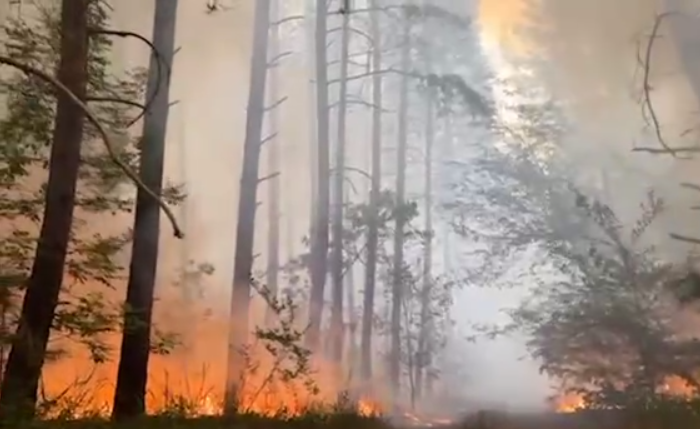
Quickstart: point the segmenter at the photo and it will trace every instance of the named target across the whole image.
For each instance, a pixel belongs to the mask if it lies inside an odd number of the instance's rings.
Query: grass
[[[14,425],[12,429],[114,429],[118,428],[131,429],[221,429],[225,428],[254,429],[321,429],[325,428],[342,429],[356,429],[360,428],[383,429],[391,429],[390,425],[378,417],[370,417],[349,413],[338,413],[334,414],[311,414],[288,418],[276,418],[250,414],[227,417],[216,416],[192,418],[173,415],[152,416],[128,422],[117,423],[104,419],[52,420],[37,421]]]
[[[381,418],[363,416],[349,412],[312,413],[290,418],[278,418],[247,414],[225,417],[218,416],[191,418],[174,415],[152,416],[124,423],[116,423],[103,419],[61,420],[38,421],[19,425],[5,426],[20,429],[185,429],[370,429],[398,429]],[[495,413],[473,416],[457,423],[440,426],[445,429],[695,429],[700,428],[700,422],[694,419],[676,418],[660,419],[647,416],[631,416],[614,413],[601,415],[597,412],[585,411],[581,413],[564,414],[512,415]]]
[[[325,419],[298,418],[294,419],[254,418],[238,418],[230,419],[219,417],[185,418],[169,417],[149,417],[130,422],[116,423],[105,420],[95,419],[64,421],[41,421],[9,426],[14,429],[163,429],[399,429],[379,419],[360,417],[336,416]],[[539,419],[513,420],[509,419],[478,422],[465,422],[441,427],[445,429],[698,429],[698,421],[684,423],[679,421],[657,422],[646,422],[640,421],[625,424],[567,419]]]

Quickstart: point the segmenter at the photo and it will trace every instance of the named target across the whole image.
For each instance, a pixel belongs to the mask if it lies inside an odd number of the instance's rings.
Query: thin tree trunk
[[[278,294],[280,247],[280,176],[269,178],[268,187],[268,226],[267,249],[267,289],[270,296],[276,298]],[[268,142],[268,175],[280,174],[280,146],[279,137]],[[269,84],[267,100],[270,106],[279,101],[279,76],[278,72],[279,64],[270,64],[268,74]],[[273,25],[270,29],[269,52],[267,57],[271,60],[276,58],[279,53],[279,25]],[[278,131],[278,106],[269,111],[267,119],[269,136]],[[279,19],[278,4],[279,0],[273,0],[271,7],[271,23]],[[266,325],[270,327],[276,315],[269,305],[266,310]]]
[[[347,272],[345,276],[345,289],[347,297],[347,318],[348,322],[347,331],[348,333],[347,338],[348,348],[347,359],[350,376],[349,380],[352,386],[353,379],[355,376],[355,371],[357,356],[356,329],[357,325],[357,321],[355,312],[356,308],[355,297],[354,270],[354,264],[351,263],[351,265],[347,266]]]
[[[249,91],[247,106],[246,133],[244,144],[243,163],[240,183],[233,280],[230,308],[227,372],[227,385],[225,395],[225,412],[235,412],[238,400],[238,389],[246,370],[243,349],[247,341],[253,260],[255,222],[257,203],[256,199],[259,180],[259,166],[262,138],[262,131],[267,71],[267,53],[270,25],[270,0],[257,0],[255,9]]]
[[[343,317],[343,273],[345,268],[343,246],[343,213],[345,178],[346,134],[347,106],[347,89],[348,59],[350,39],[349,31],[350,19],[350,14],[346,13],[342,15],[339,90],[337,128],[337,141],[334,171],[334,209],[332,227],[333,238],[332,261],[332,282],[333,288],[331,314],[331,357],[336,364],[342,362],[344,340]]]
[[[34,259],[22,307],[16,335],[13,340],[0,390],[0,416],[32,417],[36,402],[38,385],[45,357],[51,327],[59,297],[72,224],[84,126],[84,111],[65,94],[59,93],[50,157],[48,182],[45,194],[45,206],[43,219]],[[88,16],[89,0],[63,0],[61,4],[60,41],[60,58],[57,75],[58,79],[80,99],[85,99],[88,79]]]
[[[395,222],[392,287],[391,325],[391,343],[389,361],[389,374],[392,393],[395,400],[399,397],[400,387],[401,320],[402,305],[404,298],[403,276],[405,219],[402,208],[405,204],[405,185],[407,141],[408,86],[408,77],[403,74],[400,78],[398,117],[397,164],[396,191],[396,207],[398,211]],[[408,71],[410,63],[410,22],[408,16],[404,16],[403,32],[401,52],[400,70]]]
[[[317,185],[316,209],[314,219],[313,235],[311,245],[311,288],[309,308],[309,323],[306,338],[306,346],[313,351],[319,351],[321,327],[327,271],[329,240],[330,178],[328,100],[327,51],[327,22],[328,6],[326,0],[317,0],[315,35],[316,86],[317,158]]]
[[[368,383],[372,376],[372,337],[374,314],[374,304],[376,292],[376,277],[378,250],[378,214],[381,189],[382,123],[382,76],[380,72],[382,65],[382,47],[379,20],[378,0],[372,0],[370,6],[373,10],[370,17],[371,37],[373,42],[372,53],[372,106],[372,116],[371,159],[372,165],[371,170],[370,209],[367,239],[367,260],[366,264],[361,335],[361,375],[364,382]]]
[[[425,157],[425,190],[425,221],[424,230],[429,235],[425,238],[424,247],[422,288],[420,295],[421,302],[419,335],[417,347],[417,358],[415,362],[415,372],[414,381],[416,398],[420,399],[423,393],[423,378],[428,356],[431,352],[428,346],[428,337],[431,333],[430,325],[432,276],[432,227],[432,169],[434,137],[434,96],[433,91],[429,91],[426,102]]]
[[[159,248],[160,208],[157,202],[139,188],[137,195],[134,223],[134,236],[127,290],[125,319],[112,415],[117,420],[139,416],[145,414],[145,399],[149,357],[152,314]],[[158,61],[167,62],[166,70],[170,71],[174,52],[175,34],[178,1],[174,0],[156,0],[153,30],[153,43],[158,52],[151,55],[147,88],[147,94],[156,94],[151,108],[144,118],[143,139],[144,144],[140,156],[139,174],[145,185],[159,195],[162,191],[165,145],[169,108],[170,75],[163,76],[164,82],[158,89],[160,81]]]
[[[317,66],[316,62],[315,41],[315,22],[313,9],[315,0],[306,0],[306,15],[305,19],[307,60],[307,67],[309,71],[308,100],[308,118],[309,134],[308,134],[310,173],[310,196],[309,201],[310,205],[309,216],[309,238],[312,239],[316,236],[315,232],[317,208],[318,190],[318,167],[318,156],[317,152],[318,142],[318,119],[316,115],[317,92],[316,73]],[[310,267],[310,274],[313,269]]]

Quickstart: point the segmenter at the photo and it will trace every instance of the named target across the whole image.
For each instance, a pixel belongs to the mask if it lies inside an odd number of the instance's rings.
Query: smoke
[[[665,258],[676,260],[686,257],[688,246],[668,239],[669,232],[692,234],[694,227],[692,212],[688,209],[693,197],[679,187],[680,182],[693,182],[698,161],[632,151],[639,147],[661,148],[657,133],[643,104],[645,57],[655,20],[660,13],[674,11],[660,25],[658,37],[654,39],[648,71],[649,95],[659,123],[658,131],[667,145],[673,147],[692,146],[697,140],[698,95],[693,86],[699,55],[690,49],[693,41],[700,40],[700,34],[692,25],[700,5],[698,1],[624,0],[612,2],[601,0],[586,1],[522,0],[502,3],[517,3],[510,11],[519,11],[504,24],[490,17],[485,28],[487,32],[498,24],[512,26],[507,34],[517,34],[516,42],[508,43],[510,58],[523,57],[534,67],[536,76],[558,100],[563,101],[574,127],[564,142],[564,147],[577,161],[581,180],[588,183],[599,181],[601,174],[608,174],[611,203],[627,222],[638,216],[638,204],[647,188],[653,187],[668,204],[669,211],[654,228],[655,244],[661,246]]]
[[[181,47],[174,64],[171,98],[179,102],[172,108],[167,147],[166,178],[174,183],[185,182],[188,198],[179,215],[188,236],[182,243],[174,240],[164,222],[160,268],[158,316],[169,327],[188,332],[187,366],[207,372],[208,382],[219,383],[223,375],[226,341],[225,325],[217,317],[226,319],[233,266],[237,197],[241,168],[254,1],[228,1],[227,9],[207,15],[203,1],[181,0],[176,44]],[[635,146],[659,147],[643,118],[639,97],[641,66],[636,55],[647,42],[656,14],[665,9],[659,0],[479,0],[477,8],[479,29],[487,37],[498,42],[514,64],[524,60],[534,68],[536,77],[556,97],[565,101],[567,112],[575,124],[563,147],[579,160],[580,180],[591,182],[599,170],[611,173],[610,185],[616,208],[626,220],[634,219],[646,188],[654,186],[672,207],[669,213],[655,228],[655,239],[668,259],[682,259],[688,247],[668,239],[668,232],[694,232],[694,220],[688,206],[689,197],[677,184],[693,180],[697,162],[630,151]],[[282,260],[301,250],[301,238],[308,228],[310,189],[307,65],[297,59],[284,64],[279,93],[289,98],[281,107],[281,122],[283,219],[280,237],[289,237]],[[472,374],[470,387],[454,386],[455,390],[469,390],[477,402],[533,409],[546,396],[546,382],[537,376],[536,363],[519,361],[524,351],[517,341],[450,350],[451,356],[468,355],[467,362],[454,363]],[[679,53],[668,25],[663,25],[662,38],[655,41],[651,80],[653,101],[669,145],[685,146],[697,136],[686,131],[695,127],[697,99],[687,76],[689,52]],[[211,263],[217,270],[202,286],[206,308],[185,308],[171,286],[189,260]],[[120,0],[114,2],[114,27],[150,36],[154,0]],[[497,319],[504,304],[517,299],[509,292],[465,293],[456,299],[456,305],[482,310],[478,317]],[[137,41],[117,40],[115,57],[120,67],[145,66],[150,52]],[[349,165],[364,168],[367,164],[367,132],[358,125],[348,144],[351,151]],[[256,240],[257,266],[264,267],[265,222],[259,222]],[[211,322],[192,323],[194,315],[206,311],[214,316]],[[682,5],[687,12],[700,5],[699,0],[685,0]],[[454,0],[448,4],[458,11],[465,0]],[[167,371],[184,375],[189,373],[171,365]],[[259,195],[263,205],[266,193],[263,184]],[[130,218],[124,217],[124,227],[130,227]],[[354,114],[350,121],[364,122]],[[106,374],[113,380],[113,367]],[[153,375],[163,381],[164,373]]]
[[[585,0],[480,0],[478,10],[478,23],[483,39],[499,49],[498,55],[506,58],[506,64],[492,62],[492,66],[516,70],[514,84],[524,90],[532,78],[563,105],[571,127],[561,144],[562,150],[577,161],[573,179],[592,189],[606,188],[607,200],[626,225],[634,224],[640,214],[639,205],[648,189],[653,188],[667,204],[667,213],[652,226],[649,241],[656,245],[661,257],[673,261],[682,261],[688,256],[689,246],[668,237],[673,232],[691,235],[696,231],[696,219],[689,208],[695,196],[682,189],[678,184],[697,180],[698,159],[676,159],[668,155],[656,155],[632,150],[639,147],[661,148],[656,129],[650,125],[648,110],[643,108],[644,58],[655,21],[660,13],[674,11],[661,22],[658,36],[654,41],[648,72],[649,94],[660,125],[659,132],[668,146],[677,147],[690,146],[697,143],[698,109],[698,67],[700,56],[693,47],[700,41],[697,20],[700,2],[696,0]],[[526,78],[517,80],[517,70],[533,71]],[[507,387],[496,388],[496,383],[485,381],[487,389],[505,391]],[[541,392],[536,381],[530,383],[533,394]],[[531,374],[536,370],[532,364],[521,373]]]

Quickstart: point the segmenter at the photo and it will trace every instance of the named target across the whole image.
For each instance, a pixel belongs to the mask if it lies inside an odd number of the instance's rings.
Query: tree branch
[[[258,178],[257,182],[260,183],[280,176],[280,172],[275,172],[259,178]]]
[[[674,239],[680,241],[692,244],[696,244],[696,245],[700,244],[700,239],[683,235],[672,233],[668,235]]]
[[[276,132],[274,132],[261,140],[260,143],[261,146],[277,137],[278,133]]]
[[[277,21],[271,23],[270,26],[277,26],[290,22],[297,20],[301,20],[305,19],[305,15],[291,15],[293,16],[288,16]]]
[[[279,54],[274,57],[268,61],[267,66],[267,68],[272,68],[277,66],[280,60],[287,56],[289,56],[293,54],[293,52],[291,51],[287,51]]]
[[[8,57],[0,56],[0,64],[4,64],[20,70],[29,75],[44,81],[50,84],[63,93],[76,105],[82,110],[88,120],[97,130],[101,137],[110,158],[138,188],[156,201],[168,218],[173,228],[174,234],[177,238],[184,238],[184,233],[180,228],[173,213],[163,199],[146,186],[136,173],[131,170],[129,166],[122,161],[115,152],[113,145],[105,129],[92,111],[75,94],[56,78],[45,73],[35,68],[19,62]]]
[[[372,71],[363,74],[349,76],[344,79],[347,81],[351,81],[373,76],[373,75],[380,74],[394,73],[405,76],[416,78],[423,78],[424,76],[419,73],[399,70],[398,69],[391,68],[382,70]],[[327,82],[328,85],[338,83],[343,79],[337,78],[339,79],[332,79]]]
[[[170,65],[165,62],[163,57],[154,44],[145,37],[135,32],[104,29],[90,29],[90,34],[95,35],[107,35],[125,38],[135,38],[144,43],[149,47],[152,54],[156,59],[155,63],[157,68],[156,75],[156,83],[154,92],[146,99],[145,106],[140,115],[133,119],[127,126],[131,126],[143,117],[149,110],[156,97],[161,89],[163,78],[163,67],[165,67],[168,79],[171,73]]]
[[[267,112],[272,110],[278,107],[284,103],[288,98],[288,96],[285,96],[276,101],[272,104],[271,105],[264,108],[264,112]]]
[[[133,101],[116,97],[89,97],[84,98],[86,103],[94,102],[98,102],[115,103],[122,104],[140,109],[141,111],[137,117],[133,119],[126,124],[127,128],[133,125],[137,121],[143,117],[145,112],[148,110],[147,106],[138,102]]]
[[[668,154],[676,158],[679,153],[687,152],[696,152],[698,149],[689,150],[689,148],[672,148],[667,144],[662,132],[660,122],[650,95],[652,88],[650,84],[651,64],[655,40],[659,37],[658,35],[660,27],[663,21],[675,12],[668,12],[657,15],[655,20],[650,37],[645,50],[644,59],[637,57],[643,71],[642,94],[642,108],[648,112],[649,118],[656,137],[663,148],[655,150],[651,148],[634,148],[633,151],[660,154]]]

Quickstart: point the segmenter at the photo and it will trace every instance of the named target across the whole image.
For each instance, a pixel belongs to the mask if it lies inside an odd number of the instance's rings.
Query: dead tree
[[[243,378],[245,369],[245,361],[242,349],[247,342],[248,330],[249,306],[251,294],[251,280],[254,255],[254,237],[257,203],[256,199],[259,180],[259,165],[262,141],[262,131],[267,73],[267,59],[270,19],[271,0],[258,0],[255,4],[250,83],[247,106],[246,133],[244,144],[239,196],[233,280],[230,308],[227,372],[227,384],[225,396],[225,408],[227,412],[234,412],[237,404],[239,384]]]
[[[343,320],[343,275],[345,270],[343,246],[343,214],[345,179],[347,100],[347,85],[350,38],[350,14],[346,13],[342,15],[340,62],[339,91],[337,125],[337,140],[334,173],[334,207],[332,226],[333,247],[332,252],[331,275],[333,288],[331,312],[331,358],[338,363],[342,362],[344,337]]]
[[[396,196],[395,206],[398,211],[396,216],[393,249],[392,299],[390,320],[391,340],[389,363],[389,376],[394,399],[398,398],[400,387],[401,366],[400,362],[401,350],[401,316],[405,293],[403,285],[404,265],[404,248],[406,219],[402,212],[402,208],[405,204],[405,187],[407,142],[408,88],[408,76],[403,72],[400,78],[398,117]],[[400,61],[400,70],[405,73],[409,70],[411,59],[410,34],[411,22],[407,13],[403,22]]]
[[[370,29],[373,46],[371,51],[372,75],[372,103],[371,164],[370,210],[367,237],[367,260],[366,264],[361,335],[361,375],[364,382],[368,382],[372,376],[372,331],[374,316],[374,308],[379,240],[379,203],[381,191],[382,123],[382,83],[383,79],[381,71],[382,67],[382,48],[379,19],[378,0],[372,0],[370,6],[373,10],[370,16]]]
[[[311,258],[310,262],[311,278],[311,290],[309,300],[309,323],[305,341],[308,348],[314,351],[319,351],[321,327],[328,260],[329,240],[330,184],[329,131],[327,48],[327,25],[328,5],[326,0],[317,0],[316,5],[315,38],[316,100],[317,183],[317,190],[311,242]]]
[[[424,383],[424,371],[429,360],[429,344],[431,309],[431,291],[433,283],[432,272],[432,255],[433,251],[432,244],[432,206],[433,202],[432,189],[432,171],[434,136],[434,95],[432,90],[428,89],[428,94],[425,101],[426,105],[425,118],[426,122],[424,164],[425,173],[424,184],[424,202],[425,218],[424,229],[427,235],[424,239],[422,286],[420,294],[420,309],[419,332],[416,357],[414,364],[415,371],[414,380],[415,394],[418,399],[422,396]]]
[[[280,144],[276,138],[268,142],[268,157],[267,161],[269,178],[268,183],[268,221],[266,282],[267,292],[271,297],[277,297],[280,263],[280,178],[279,174],[280,168]],[[279,25],[273,24],[270,28],[270,37],[268,49],[268,77],[269,83],[267,93],[267,97],[269,109],[267,116],[268,134],[273,137],[278,131],[278,107],[281,101],[279,97],[279,50],[280,34]],[[279,0],[274,0],[271,6],[271,22],[276,22],[279,18]],[[268,306],[266,310],[266,323],[269,327],[275,316],[272,306]]]

